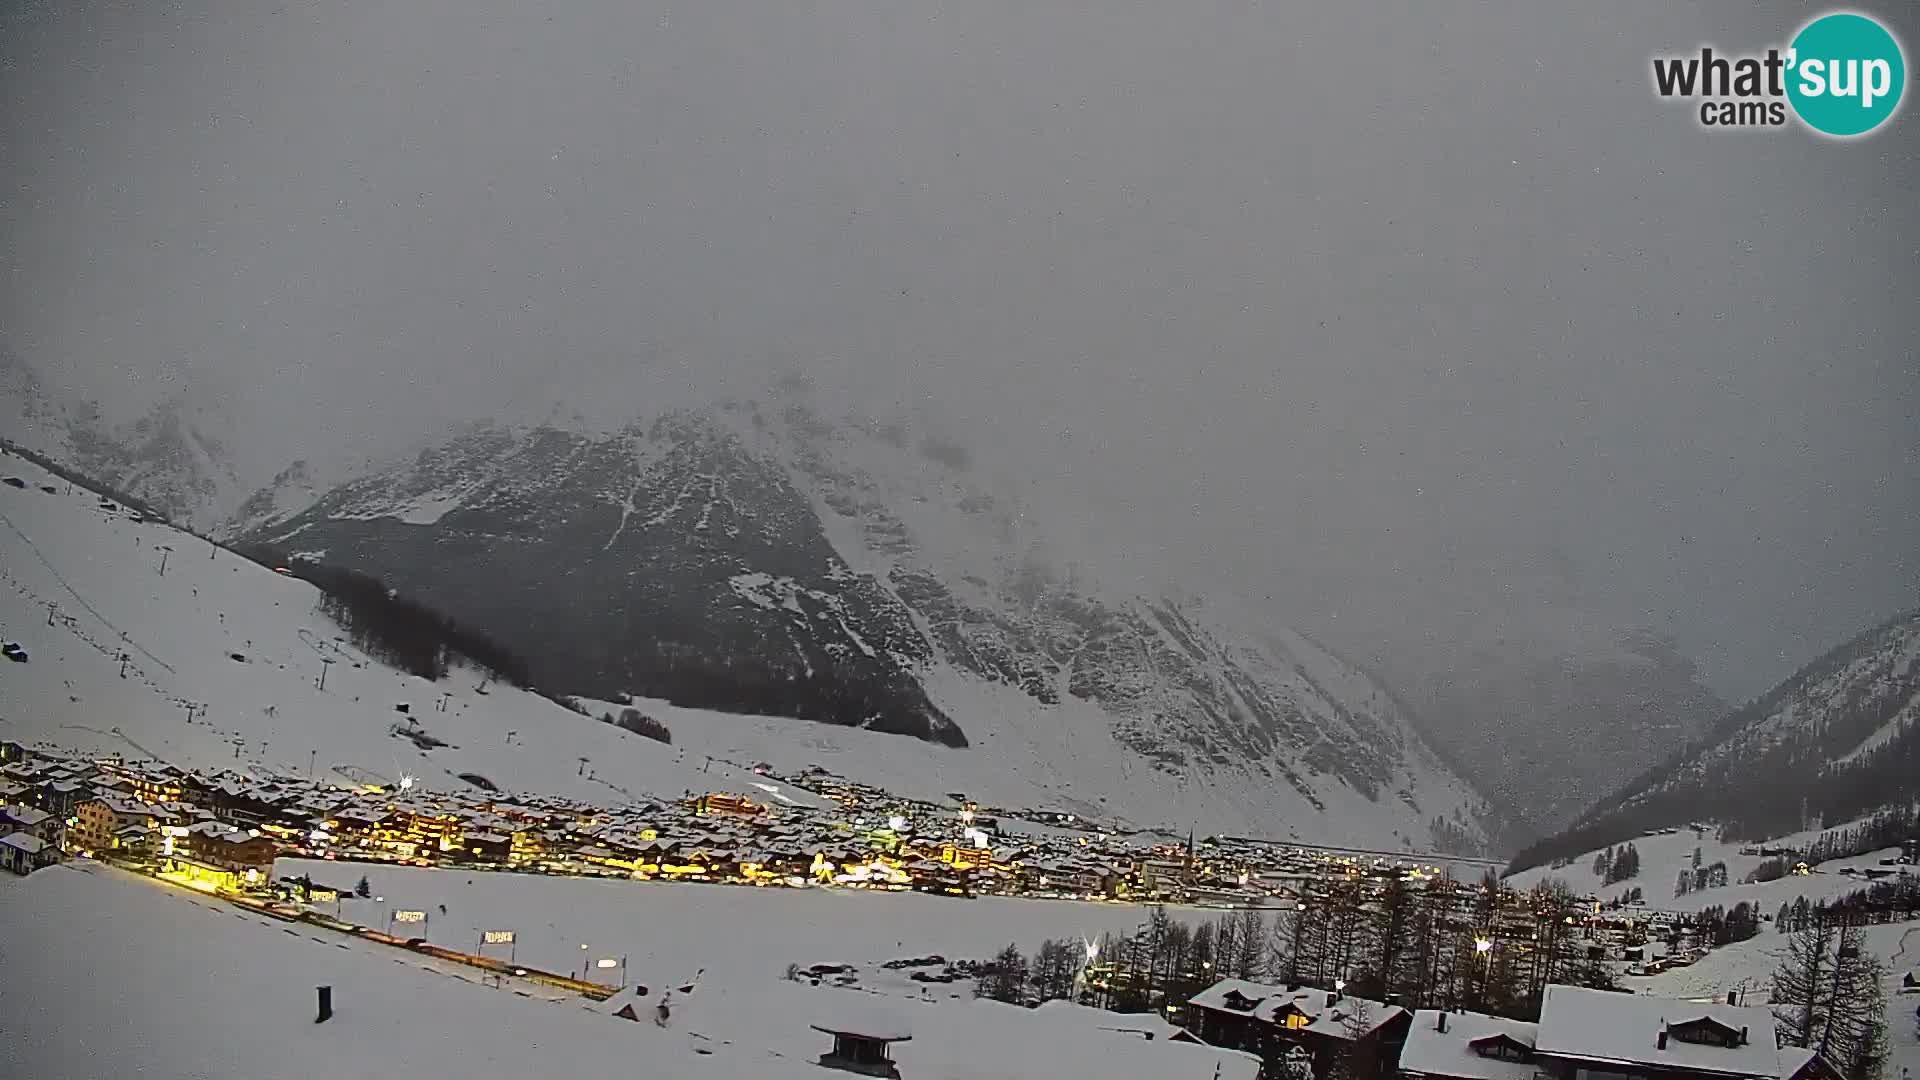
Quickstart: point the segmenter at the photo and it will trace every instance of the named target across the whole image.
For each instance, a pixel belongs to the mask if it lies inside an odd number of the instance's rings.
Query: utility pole
[[[129,654],[122,652],[117,656],[120,666],[120,670],[119,675],[122,679],[126,679],[126,673],[129,662]]]
[[[334,660],[323,656],[321,660],[323,667],[316,684],[318,689],[324,690],[327,672]]]
[[[47,625],[51,627],[55,625],[55,617],[56,605],[52,602],[48,602],[47,607],[48,614]]]
[[[162,553],[158,571],[159,576],[164,576],[168,558],[171,553],[171,547],[166,545],[157,545]]]
[[[312,781],[314,779],[315,767],[317,760],[317,749],[310,750],[309,780]]]

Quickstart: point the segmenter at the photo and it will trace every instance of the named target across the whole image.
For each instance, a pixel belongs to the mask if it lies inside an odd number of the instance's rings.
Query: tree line
[[[1754,905],[1742,900],[1729,909],[1716,905],[1705,907],[1695,916],[1694,937],[1699,944],[1717,948],[1753,938],[1759,933],[1761,922],[1759,909]]]
[[[1814,927],[1833,926],[1859,926],[1877,923],[1902,922],[1920,919],[1920,878],[1904,874],[1838,897],[1810,903],[1804,896],[1789,904],[1783,904],[1776,918],[1776,928],[1783,932],[1800,932]]]
[[[258,546],[237,551],[257,562],[277,568],[284,567],[293,576],[316,586],[321,593],[318,609],[346,631],[352,644],[371,658],[435,682],[445,677],[454,658],[463,658],[501,680],[523,688],[530,685],[529,667],[524,658],[483,632],[460,624],[423,604],[404,596],[373,575],[308,559],[282,558],[278,552]]]
[[[1631,841],[1617,847],[1611,845],[1597,853],[1592,868],[1594,874],[1600,878],[1604,884],[1610,885],[1639,876],[1640,856],[1636,846]]]
[[[1071,996],[1085,1004],[1122,1012],[1158,1011],[1177,1017],[1188,998],[1224,977],[1332,989],[1413,1008],[1467,1009],[1536,1020],[1546,985],[1559,982],[1611,990],[1614,978],[1604,950],[1588,928],[1580,904],[1563,883],[1550,882],[1527,891],[1513,890],[1491,875],[1472,886],[1444,876],[1417,884],[1356,878],[1310,883],[1292,909],[1245,909],[1189,925],[1156,906],[1135,933],[1103,936],[1097,943],[1044,942],[1030,964],[1012,944],[991,965],[1004,974],[983,977],[980,995],[1016,1002]],[[1063,956],[1074,974],[1063,978],[1056,963]]]
[[[1808,849],[1806,858],[1810,865],[1833,859],[1850,857],[1889,847],[1899,846],[1904,842],[1920,836],[1920,803],[1903,803],[1883,808],[1855,825],[1823,832]]]

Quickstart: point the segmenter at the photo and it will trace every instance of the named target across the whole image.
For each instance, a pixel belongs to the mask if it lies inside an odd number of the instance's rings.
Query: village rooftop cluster
[[[396,783],[347,786],[287,775],[199,774],[159,763],[84,757],[53,747],[0,743],[0,833],[8,867],[24,872],[72,854],[132,864],[168,877],[225,892],[266,888],[274,859],[283,855],[560,874],[783,887],[827,886],[920,891],[953,896],[1003,895],[1118,902],[1257,905],[1296,895],[1301,881],[1329,875],[1430,876],[1440,868],[1402,860],[1232,840],[1184,840],[1108,832],[1066,813],[1028,815],[1051,823],[1015,822],[956,793],[951,807],[904,799],[815,768],[789,780],[759,766],[761,799],[730,792],[691,793],[609,807],[553,796],[488,791],[430,792],[404,776]],[[796,804],[784,794],[796,788],[826,799],[825,809]]]

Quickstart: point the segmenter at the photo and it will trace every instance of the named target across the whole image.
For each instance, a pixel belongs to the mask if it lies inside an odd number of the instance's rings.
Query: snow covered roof
[[[1537,1024],[1471,1012],[1443,1012],[1435,1010],[1420,1010],[1416,1012],[1399,1060],[1401,1071],[1429,1076],[1467,1078],[1471,1080],[1530,1080],[1536,1068],[1534,1063],[1484,1056],[1472,1045],[1483,1039],[1504,1036],[1531,1048],[1536,1041]],[[1446,1016],[1446,1031],[1439,1031],[1440,1016]]]
[[[1642,996],[1559,985],[1549,985],[1543,1001],[1536,1048],[1539,1054],[1599,1061],[1643,1064],[1663,1068],[1771,1079],[1783,1077],[1773,1014],[1767,1009]],[[1705,1019],[1730,1031],[1746,1033],[1745,1041],[1732,1047],[1686,1041],[1671,1035],[1672,1029]],[[1663,1029],[1670,1033],[1664,1048],[1658,1046]]]
[[[1189,1005],[1231,1015],[1252,1016],[1268,1023],[1278,1023],[1281,1014],[1296,1010],[1309,1018],[1304,1030],[1337,1038],[1350,1038],[1347,1022],[1358,1011],[1367,1015],[1367,1034],[1406,1011],[1401,1007],[1350,995],[1341,995],[1329,1004],[1334,992],[1308,988],[1289,991],[1283,987],[1229,978],[1223,979],[1189,999]]]
[[[0,839],[0,845],[15,848],[28,854],[38,854],[47,846],[44,841],[24,832],[16,832]]]
[[[911,1027],[907,1021],[892,1010],[863,997],[847,993],[833,995],[828,1004],[817,1012],[818,1019],[810,1025],[813,1029],[831,1034],[852,1035],[887,1041],[906,1041],[912,1038]]]
[[[47,812],[34,807],[22,805],[11,805],[0,808],[0,818],[12,822],[21,827],[32,828],[47,820],[51,815]]]
[[[1117,1013],[1064,1000],[1054,1000],[1043,1003],[1033,1012],[1051,1022],[1079,1027],[1111,1035],[1156,1039],[1169,1039],[1182,1034],[1194,1039],[1191,1033],[1165,1020],[1156,1013]]]

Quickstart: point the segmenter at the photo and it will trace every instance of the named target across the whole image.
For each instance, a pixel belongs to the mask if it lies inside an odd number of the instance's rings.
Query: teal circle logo
[[[1807,24],[1791,42],[1791,71],[1786,93],[1797,115],[1814,130],[1836,138],[1858,136],[1876,129],[1893,115],[1902,97],[1906,75],[1903,54],[1892,34],[1877,21],[1862,15],[1842,12],[1825,15]]]

